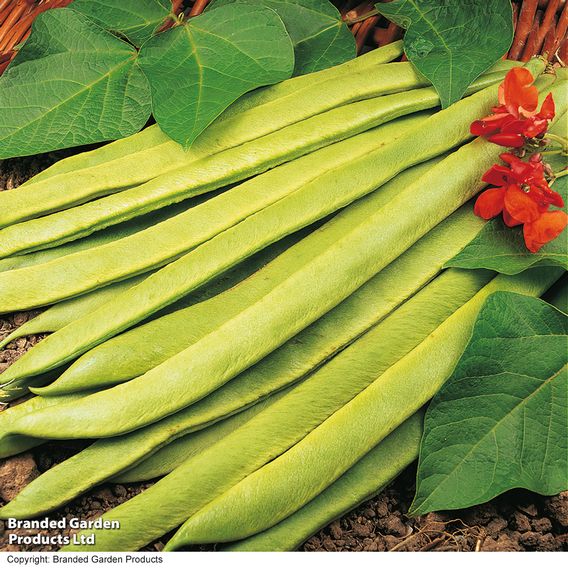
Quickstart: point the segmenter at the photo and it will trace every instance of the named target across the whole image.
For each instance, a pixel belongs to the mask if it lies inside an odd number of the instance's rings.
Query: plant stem
[[[356,23],[361,22],[369,18],[370,17],[379,15],[379,13],[377,9],[373,9],[368,12],[357,17],[352,19],[347,18],[344,22],[348,25],[351,25]]]

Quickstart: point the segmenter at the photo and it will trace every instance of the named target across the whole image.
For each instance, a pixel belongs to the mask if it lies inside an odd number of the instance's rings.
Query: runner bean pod
[[[451,155],[425,175],[426,186],[436,188],[435,193],[421,191],[421,184],[415,182],[359,227],[335,243],[307,266],[221,330],[221,335],[236,332],[236,341],[226,344],[210,335],[160,366],[134,381],[139,389],[143,383],[147,389],[161,372],[168,372],[168,388],[182,381],[187,388],[184,396],[169,397],[163,407],[155,401],[153,412],[173,412],[172,402],[177,399],[180,408],[224,383],[245,364],[250,365],[337,304],[395,258],[468,199],[480,188],[479,176],[496,160],[497,151],[483,140],[476,140]],[[157,272],[113,301],[43,340],[3,373],[4,387],[58,367],[177,300],[259,249],[294,229],[289,225],[282,229],[282,202],[278,202],[207,242]],[[302,216],[302,227],[310,217],[314,191],[323,191],[327,197],[328,212],[370,192],[410,166],[445,152],[468,138],[470,121],[488,111],[496,98],[496,87],[490,87],[434,115],[390,144],[344,166],[331,170],[289,197],[284,213],[292,219]],[[203,385],[198,378],[189,385],[178,367],[189,356],[198,367],[204,361],[194,355],[202,347],[208,350],[211,340],[217,344],[207,358],[210,364],[220,364],[224,357],[211,355],[223,345],[232,347],[247,356],[234,359],[238,364],[225,366],[220,376],[215,377],[214,369],[203,370],[210,377]],[[272,320],[279,334],[268,333],[269,342],[258,342],[243,350],[239,342],[252,340],[246,335],[262,328],[246,322],[249,317],[257,318],[270,328]],[[280,310],[300,313],[291,327],[275,323],[286,314],[277,314]],[[322,289],[310,286],[311,278],[321,279],[325,280]],[[128,391],[130,382],[113,388]],[[265,243],[259,244],[259,231],[264,233]],[[277,310],[264,309],[273,300]],[[120,428],[138,427],[134,422]],[[281,301],[280,294],[286,295],[286,301]]]
[[[0,230],[0,257],[43,248],[85,236],[106,227],[195,196],[203,194],[263,172],[280,164],[404,115],[436,106],[439,102],[434,88],[425,88],[353,103],[333,109],[244,144],[198,160],[166,173],[146,183],[67,210],[13,225]],[[473,91],[502,80],[502,72],[480,77],[471,87]]]
[[[226,116],[231,116],[273,100],[294,93],[309,84],[313,84],[314,79],[326,80],[332,77],[340,77],[346,73],[356,72],[390,62],[402,55],[402,41],[398,41],[370,52],[345,63],[322,71],[299,77],[292,78],[277,84],[258,89],[243,96],[226,110],[216,121],[221,123]],[[153,125],[132,136],[112,142],[94,150],[69,157],[59,161],[27,181],[24,185],[29,185],[57,175],[72,172],[99,165],[103,165],[107,168],[114,168],[114,160],[128,156],[132,157],[138,168],[141,164],[140,157],[137,153],[162,144],[172,143],[170,139],[157,126]],[[140,182],[146,181],[155,175],[150,171],[146,176],[140,175]],[[172,149],[175,151],[175,146],[170,146],[164,150]]]
[[[166,142],[141,151],[135,148],[136,162],[130,154],[114,160],[112,169],[106,164],[61,174],[54,178],[39,180],[31,185],[0,193],[0,228],[68,208],[105,195],[143,183],[145,179],[152,179],[161,174],[173,172],[198,160],[258,139],[319,114],[350,103],[390,93],[397,93],[428,85],[427,81],[416,72],[410,62],[385,64],[372,73],[365,70],[344,74],[339,82],[335,77],[307,83],[305,87],[286,96],[270,100],[212,123],[186,152],[178,143],[166,137]]]
[[[419,343],[449,315],[479,290],[491,275],[484,271],[469,271],[451,270],[436,279],[400,308],[272,405],[220,441],[184,463],[154,488],[149,488],[140,508],[140,500],[131,502],[137,511],[151,511],[166,489],[184,476],[183,495],[178,492],[174,504],[173,497],[162,502],[166,520],[159,519],[143,528],[137,525],[145,515],[138,516],[135,522],[121,526],[119,538],[123,546],[139,546],[181,523],[194,511],[243,477],[277,456],[299,440],[374,380],[375,374],[382,372]],[[93,477],[92,464],[88,474],[80,454],[50,470],[29,485],[8,505],[0,511],[0,515],[24,518],[42,513],[65,493],[68,497],[84,483],[84,475]],[[97,469],[108,467],[108,456],[100,453]],[[143,440],[144,429],[132,434]],[[411,328],[406,324],[411,316],[415,324]],[[108,440],[107,446],[120,439],[113,438]],[[175,420],[174,415],[165,422]]]
[[[160,267],[270,205],[282,200],[329,170],[331,163],[336,167],[349,162],[371,150],[384,146],[425,119],[428,115],[419,113],[386,124],[282,165],[181,213],[129,236],[32,267],[0,273],[0,310],[11,311],[49,304],[79,295],[113,282]]]
[[[264,551],[269,552],[294,551],[311,536],[327,525],[377,494],[417,458],[422,434],[423,412],[418,412],[408,419],[370,451],[342,476],[323,492],[296,512],[276,525],[267,530],[243,540],[223,546],[218,550],[225,551]]]
[[[499,290],[514,291],[539,297],[561,275],[562,269],[535,269],[514,277],[498,276],[442,324],[426,339],[406,356],[393,365],[373,383],[285,453],[247,477],[190,517],[167,544],[166,550],[174,550],[185,545],[209,542],[224,542],[242,539],[266,530],[295,512],[327,488],[384,438],[432,397],[451,374],[468,341],[477,315],[486,298],[493,292]],[[107,533],[99,542],[97,534],[97,549],[106,550],[106,541],[114,539]]]

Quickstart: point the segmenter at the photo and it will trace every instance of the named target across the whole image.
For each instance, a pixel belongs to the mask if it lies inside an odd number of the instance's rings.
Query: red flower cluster
[[[522,147],[527,139],[534,138],[544,133],[548,126],[548,121],[554,117],[555,111],[554,103],[551,93],[547,96],[542,105],[540,112],[536,112],[538,101],[538,90],[533,84],[533,77],[529,70],[521,67],[510,70],[499,88],[499,105],[493,108],[493,114],[480,120],[473,122],[470,130],[473,135],[486,137],[493,143],[507,147]]]
[[[490,219],[502,213],[505,224],[510,227],[522,224],[525,243],[528,249],[533,253],[558,236],[568,224],[568,215],[560,210],[549,211],[551,206],[563,207],[564,203],[562,197],[550,188],[545,176],[545,167],[540,154],[532,154],[527,162],[510,153],[505,153],[500,156],[506,165],[494,165],[481,179],[494,187],[483,192],[478,198],[474,208],[475,214],[485,219]],[[527,140],[545,133],[550,119],[554,117],[554,101],[549,93],[537,114],[538,90],[532,85],[533,77],[526,68],[513,68],[507,75],[499,90],[499,106],[493,108],[494,114],[471,124],[471,134],[484,136],[496,144],[513,147],[522,147]]]
[[[544,176],[544,165],[539,154],[534,154],[527,163],[512,154],[504,153],[500,158],[510,166],[495,165],[483,176],[482,180],[496,187],[487,190],[480,195],[475,205],[474,212],[483,219],[490,219],[502,213],[505,224],[510,227],[522,224],[526,246],[532,252],[537,252],[543,245],[557,237],[568,224],[568,216],[562,211],[548,211],[550,206],[562,207],[564,204],[561,196],[550,188]]]

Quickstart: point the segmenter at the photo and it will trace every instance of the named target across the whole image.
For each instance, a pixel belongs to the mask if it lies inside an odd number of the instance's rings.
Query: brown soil
[[[553,497],[544,497],[523,491],[511,491],[486,504],[468,509],[446,513],[433,513],[417,518],[409,518],[406,514],[413,497],[415,469],[413,465],[381,494],[328,526],[311,538],[300,549],[304,551],[476,551],[568,551],[568,491]],[[41,473],[81,449],[76,443],[45,444],[27,453],[0,461],[0,502],[9,501],[26,485]],[[92,519],[132,497],[151,484],[104,485],[79,498],[49,517],[55,519],[64,517],[71,518]],[[11,189],[55,160],[58,154],[54,154],[19,160],[8,160],[0,165],[0,189]],[[38,341],[40,337],[18,339],[0,352],[0,372]],[[0,339],[33,316],[33,313],[19,313],[0,319]],[[8,544],[8,534],[0,520],[0,551],[27,550],[45,551],[58,550],[58,545],[27,546],[18,548]],[[164,542],[158,541],[149,546],[147,550],[161,550]],[[45,531],[41,534],[56,536],[58,531]],[[25,531],[12,531],[24,536]]]

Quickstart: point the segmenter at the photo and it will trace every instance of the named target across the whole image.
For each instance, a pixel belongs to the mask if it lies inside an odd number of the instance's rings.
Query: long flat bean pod
[[[403,255],[358,290],[340,305],[265,359],[204,399],[167,419],[119,438],[101,439],[69,461],[56,466],[47,479],[43,476],[39,486],[45,485],[45,493],[52,496],[48,502],[43,497],[36,502],[50,504],[53,509],[89,488],[126,469],[150,455],[160,446],[185,433],[193,431],[233,413],[302,378],[342,347],[376,323],[430,280],[440,269],[446,260],[454,256],[481,228],[483,223],[471,213],[470,206],[465,206],[434,229]],[[402,312],[390,319],[404,326],[409,313],[420,300],[415,299]],[[369,213],[360,203],[351,208],[352,214],[364,215]],[[0,447],[11,437],[10,428],[5,428]],[[432,308],[427,296],[425,312]],[[334,239],[335,233],[330,231],[327,238]],[[394,333],[391,322],[386,329]]]
[[[420,342],[455,309],[472,296],[487,281],[488,273],[453,270],[436,279],[399,309],[271,406],[269,410],[262,412],[218,443],[186,462],[163,480],[157,491],[158,496],[184,474],[190,487],[173,508],[164,500],[164,509],[168,510],[166,524],[159,523],[142,531],[136,538],[151,540],[184,521],[190,513],[249,473],[289,448],[374,380],[375,374],[386,369]],[[125,463],[124,452],[109,455],[108,449],[130,437],[129,451],[142,458],[140,448],[159,431],[167,436],[162,443],[172,440],[173,424],[180,425],[177,414],[163,421],[125,436],[97,442],[79,454],[51,469],[29,485],[0,513],[21,518],[38,515],[72,498],[89,487],[87,481],[116,466],[115,460]],[[138,532],[136,525],[141,517],[121,534],[130,541],[130,531]],[[191,416],[191,407],[183,411],[184,416]],[[413,319],[414,326],[408,327],[408,317]],[[157,497],[147,496],[153,505]],[[138,445],[131,443],[137,437]],[[170,428],[160,428],[163,423]]]
[[[171,472],[183,461],[199,454],[247,422],[259,413],[270,406],[290,391],[290,388],[275,393],[237,413],[215,423],[210,426],[175,439],[162,447],[152,455],[152,459],[145,459],[133,468],[129,468],[117,476],[109,479],[110,483],[128,483],[157,478]]]
[[[0,341],[0,350],[13,340],[33,334],[57,331],[69,323],[93,311],[124,291],[142,281],[147,275],[141,275],[98,289],[90,293],[55,304],[32,319],[26,322]]]
[[[137,169],[143,164],[139,153],[153,148],[166,153],[172,149],[176,152],[177,148],[172,145],[172,140],[160,130],[158,126],[153,125],[132,136],[112,142],[94,150],[69,157],[58,162],[32,178],[22,185],[30,185],[54,176],[97,166],[102,164],[107,168],[114,169],[116,160],[127,156],[131,157]],[[225,117],[233,116],[251,108],[273,101],[278,98],[292,94],[309,85],[313,85],[317,81],[327,80],[333,77],[339,78],[345,74],[357,72],[391,62],[402,54],[402,41],[398,41],[373,51],[340,65],[307,75],[290,79],[277,84],[262,88],[246,94],[228,108],[213,124],[221,123]],[[156,176],[155,172],[138,173],[139,184]],[[117,188],[120,182],[118,180],[114,182]]]
[[[262,362],[245,373],[254,375],[242,386],[240,399],[247,394],[260,397],[267,386],[272,389],[293,381],[300,373],[304,373],[378,321],[433,277],[441,268],[444,262],[474,237],[484,224],[479,219],[471,215],[470,208],[463,208],[435,229],[402,256],[358,290],[335,309],[321,318],[304,332]],[[58,380],[38,391],[49,395],[121,383],[143,374],[173,356],[258,299],[315,253],[318,249],[310,238],[299,245],[294,256],[285,254],[239,285],[207,301],[167,315],[108,340],[82,356],[64,372]],[[435,161],[430,161],[403,172],[380,189],[352,205],[345,211],[343,223],[334,223],[326,232],[325,242],[341,237],[347,226],[356,224],[386,203],[431,167]],[[298,248],[304,248],[306,253],[297,254]],[[268,362],[275,356],[278,362]],[[341,334],[333,329],[340,328]]]
[[[432,277],[448,259],[480,230],[482,222],[472,215],[469,207],[457,212],[433,230],[410,250],[358,290],[339,306],[264,360],[201,401],[167,419],[119,438],[101,439],[67,462],[60,464],[27,491],[41,490],[44,497],[37,499],[31,494],[31,501],[52,508],[56,508],[89,488],[130,467],[176,437],[198,429],[253,403],[259,399],[300,379],[331,355],[344,343],[351,340],[377,322]],[[395,337],[398,330],[392,327],[397,320],[404,329],[410,309],[420,313],[433,309],[429,297],[423,292],[420,297],[426,300],[415,299],[386,326],[387,337]],[[5,438],[0,439],[0,449],[6,438],[9,448],[10,428],[4,428]],[[424,310],[416,308],[418,301],[426,306]],[[27,509],[27,515],[39,514],[33,509]]]
[[[390,93],[397,93],[428,84],[427,80],[419,75],[411,64],[406,62],[385,65],[370,73],[366,70],[345,74],[339,82],[335,77],[320,81],[316,81],[289,95],[271,100],[215,122],[199,137],[189,150],[185,151],[180,145],[171,140],[162,145],[157,152],[155,147],[138,154],[136,164],[129,155],[114,161],[112,170],[107,164],[59,175],[55,178],[50,178],[0,194],[0,228],[77,205],[109,193],[141,183],[153,171],[152,178],[204,157],[213,155],[257,139],[324,112],[346,104]]]
[[[37,411],[39,409],[77,399],[87,395],[89,391],[81,393],[61,396],[47,397],[41,397],[37,396],[15,406],[9,408],[0,412],[0,432],[9,432],[13,423],[26,414]],[[44,442],[44,440],[32,437],[15,435],[15,436],[0,437],[0,457],[7,457],[27,450]]]
[[[370,192],[410,166],[445,152],[469,137],[469,123],[489,109],[496,97],[496,87],[491,87],[430,117],[422,124],[385,147],[342,168],[333,169],[290,197],[283,212],[279,202],[250,217],[160,270],[112,302],[50,336],[38,344],[4,372],[4,390],[8,385],[56,368],[177,300],[262,247],[294,229],[289,224],[282,228],[284,214],[305,225],[311,214],[310,207],[318,205],[318,217],[322,215],[321,204],[312,203],[314,192],[318,190],[327,195],[328,212]],[[243,371],[242,364],[250,365],[336,305],[404,251],[480,189],[479,177],[496,159],[497,151],[483,140],[476,140],[444,160],[424,176],[426,187],[437,188],[435,193],[421,191],[422,185],[416,182],[354,230],[337,242],[255,305],[220,330],[221,336],[236,331],[237,341],[225,344],[211,335],[198,343],[208,350],[207,342],[215,342],[212,353],[222,345],[229,350],[229,345],[248,356],[234,358],[237,365],[225,365],[221,376],[215,377],[214,368],[206,371],[210,380],[200,385],[200,379],[190,385],[181,376],[178,365],[191,356],[193,364],[187,368],[195,372],[203,360],[196,356],[197,344],[136,380],[136,388],[150,386],[161,372],[168,372],[167,389],[182,381],[187,388],[185,396],[171,398],[162,410],[166,413],[174,412],[170,405],[176,399],[180,407],[213,390],[229,379],[229,373]],[[265,332],[246,319],[258,317],[258,321],[272,329],[274,323],[279,335],[268,332],[269,342],[254,343],[261,351],[242,349],[252,331]],[[294,326],[281,326],[277,321],[292,316]],[[210,364],[219,364],[224,357],[206,356]],[[259,243],[259,234],[271,229],[265,243]],[[322,290],[310,283],[323,280]],[[128,389],[130,382],[113,388]],[[273,300],[277,307],[274,311],[269,305]]]
[[[464,158],[470,158],[467,151],[465,156],[451,156],[433,168],[423,177],[428,180],[433,172],[443,171],[445,180],[438,186],[439,208],[432,212],[432,223],[406,228],[404,223],[399,223],[400,233],[405,226],[404,235],[383,255],[378,254],[382,240],[393,236],[392,226],[387,230],[382,213],[386,211],[391,219],[401,211],[408,211],[408,201],[416,201],[414,183],[384,207],[322,251],[304,266],[294,272],[267,294],[193,345],[141,377],[107,391],[111,399],[115,393],[120,401],[129,400],[125,390],[148,389],[157,381],[163,386],[163,380],[156,378],[167,375],[166,384],[177,393],[179,388],[186,393],[182,396],[169,397],[169,403],[155,405],[149,413],[140,413],[139,421],[163,411],[163,416],[180,409],[204,396],[267,354],[336,305],[422,236],[465,200],[480,186],[478,160],[467,160],[468,168],[463,168]],[[72,323],[44,340],[5,371],[4,376],[10,380],[51,341],[107,308],[111,307],[112,301],[91,314]],[[130,294],[146,287],[158,274],[170,271],[179,261],[169,265],[126,293]],[[472,149],[486,148],[484,168],[494,160],[493,149],[480,141]],[[293,210],[293,220],[306,213],[313,202],[307,204],[304,198]],[[347,270],[337,272],[337,258],[340,253],[351,257],[343,262]],[[240,245],[250,246],[250,238],[243,239],[239,236],[228,249],[233,250]],[[253,334],[263,332],[270,338],[261,342],[253,340]],[[273,224],[282,223],[282,214],[278,208],[273,218]],[[180,371],[183,367],[194,379],[189,385]],[[291,325],[276,324],[281,318],[292,319]],[[194,252],[202,252],[216,239],[212,239]],[[130,430],[148,423],[141,421],[138,426],[125,421]],[[187,271],[183,271],[183,286],[187,284]],[[328,184],[326,193],[329,197],[334,189]],[[17,381],[8,388],[21,387],[21,382]],[[141,398],[157,401],[153,394]],[[252,226],[253,236],[259,232],[253,222]],[[212,255],[206,254],[204,260],[211,263]],[[159,287],[149,286],[153,296]],[[116,313],[113,318],[115,322],[124,315]],[[323,279],[324,283],[319,287],[312,284]],[[366,239],[370,242],[368,248],[361,245]],[[233,347],[240,354],[237,358],[232,353]],[[453,169],[447,161],[454,157]],[[342,190],[342,185],[336,186],[338,195]],[[117,429],[112,435],[128,430]],[[285,211],[290,214],[291,209],[288,203]],[[104,435],[99,432],[88,437]],[[77,423],[76,432],[82,431]],[[336,177],[328,183],[339,181]],[[437,182],[440,175],[433,175]],[[51,369],[43,367],[43,373]],[[198,276],[203,279],[203,270]],[[290,301],[291,292],[295,301]],[[172,279],[168,283],[171,291]]]
[[[148,274],[143,275],[119,282],[84,295],[56,304],[22,325],[0,341],[0,349],[15,339],[32,334],[56,331],[73,321],[93,311],[126,289],[143,280]],[[207,286],[188,295],[172,306],[172,308],[184,309],[219,294],[232,287],[259,269],[288,247],[299,240],[303,234],[301,232],[280,241],[265,249],[223,274]],[[144,344],[145,350],[152,346],[152,336],[144,338]]]
[[[151,212],[147,214],[107,228],[81,239],[71,241],[56,247],[44,249],[29,253],[0,259],[0,272],[35,266],[60,258],[73,253],[90,249],[129,236],[185,211],[215,194],[214,193],[202,196]]]
[[[300,189],[330,169],[347,163],[375,149],[383,147],[427,118],[427,114],[417,113],[386,124],[277,167],[205,202],[135,234],[36,266],[0,273],[0,306],[9,306],[10,298],[17,297],[19,306],[39,306],[70,298],[124,278],[146,272],[164,265],[250,216]]]
[[[377,66],[391,62],[402,54],[402,41],[397,41],[367,53],[343,64],[317,72],[287,80],[277,84],[262,88],[246,94],[228,108],[214,123],[221,122],[226,118],[282,97],[292,95],[308,85],[312,86],[317,82],[335,78],[339,79],[347,73],[355,73],[365,70],[377,71]],[[129,155],[138,168],[140,164],[139,153],[154,147],[158,150],[167,152],[168,148],[160,145],[172,142],[155,124],[138,133],[124,139],[118,140],[99,148],[63,159],[38,174],[22,185],[30,185],[54,176],[93,167],[102,164],[108,168],[114,169],[115,161]],[[509,61],[500,61],[487,72],[495,72],[508,69],[516,63]],[[145,177],[142,173],[137,173],[139,184],[155,176],[155,172],[147,172]],[[420,78],[419,87],[429,84]],[[205,144],[202,140],[199,144]]]
[[[469,339],[478,312],[488,295],[497,290],[506,290],[539,296],[562,274],[560,269],[537,269],[514,277],[498,276],[465,305],[458,310],[421,344],[391,367],[366,389],[288,451],[244,479],[189,518],[167,545],[168,551],[193,543],[212,542],[225,542],[246,538],[269,528],[295,512],[328,487],[385,437],[429,400],[449,377]],[[98,542],[98,534],[96,548],[105,549],[105,542]]]
[[[24,252],[88,235],[95,231],[182,200],[209,192],[267,170],[280,164],[404,115],[436,106],[439,102],[434,88],[426,88],[354,103],[333,109],[231,149],[201,159],[160,176],[146,183],[117,194],[110,195],[74,208],[0,229],[0,256]],[[480,78],[470,89],[476,90],[500,80],[502,75],[497,73]]]
[[[220,551],[264,551],[268,552],[291,551],[295,550],[310,537],[328,524],[377,494],[417,458],[422,434],[423,412],[418,412],[408,419],[370,451],[342,476],[323,492],[292,515],[267,530],[243,540],[223,546]]]

